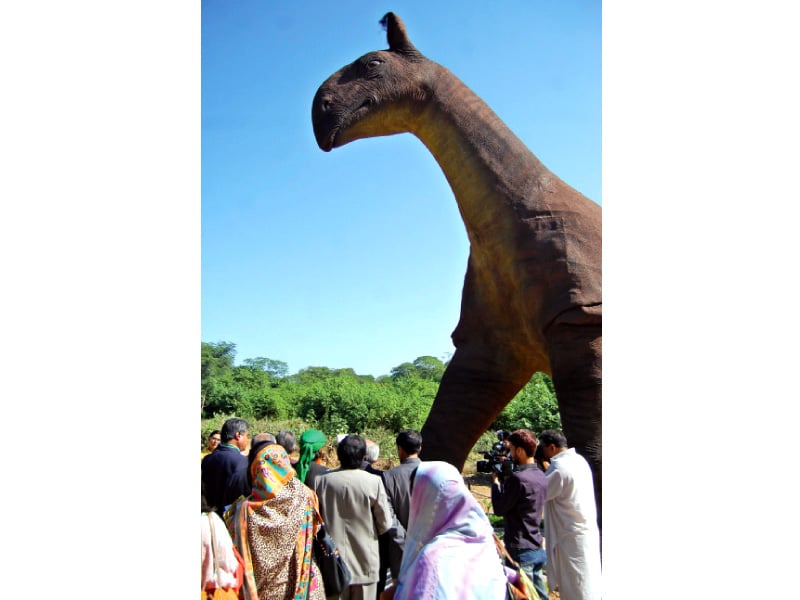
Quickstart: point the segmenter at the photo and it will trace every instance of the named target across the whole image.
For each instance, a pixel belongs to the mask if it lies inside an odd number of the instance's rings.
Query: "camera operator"
[[[496,433],[499,442],[496,446],[503,460],[509,459],[509,452],[508,437],[510,436],[510,432],[502,430],[498,430]]]
[[[536,436],[530,430],[520,429],[511,433],[506,440],[511,460],[518,466],[513,472],[507,469],[503,469],[503,482],[498,474],[494,471],[491,493],[493,513],[504,517],[504,536],[503,541],[511,557],[517,561],[532,581],[541,598],[546,600],[548,596],[542,574],[547,558],[542,543],[541,525],[547,490],[547,481],[545,475],[536,463],[534,457],[538,443]]]
[[[478,473],[489,473],[496,472],[499,474],[503,473],[505,469],[510,469],[512,465],[508,452],[508,446],[507,439],[510,434],[507,431],[499,430],[496,434],[498,441],[494,443],[489,451],[483,453],[484,459],[477,461],[476,467]]]

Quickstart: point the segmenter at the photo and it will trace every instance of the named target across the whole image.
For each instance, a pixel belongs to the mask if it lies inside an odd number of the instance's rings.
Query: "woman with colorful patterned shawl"
[[[422,461],[417,469],[413,481],[409,518],[402,561],[393,600],[429,600],[459,599],[504,600],[507,596],[507,578],[496,549],[492,528],[483,510],[467,488],[459,471],[448,463],[436,461]],[[391,597],[391,592],[385,591],[382,598]]]
[[[248,499],[241,496],[224,515],[233,540],[245,563],[244,583],[242,589],[244,600],[325,600],[325,595],[321,577],[313,559],[312,540],[319,526],[316,494],[298,480],[284,448],[276,444],[268,444],[258,450],[249,466],[249,475],[252,480],[252,490]]]

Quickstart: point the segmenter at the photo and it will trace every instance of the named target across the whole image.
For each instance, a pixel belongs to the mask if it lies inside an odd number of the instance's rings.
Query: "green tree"
[[[328,434],[355,432],[363,431],[367,426],[370,419],[370,401],[369,386],[360,382],[353,376],[345,374],[340,376],[316,381],[304,387],[298,398],[300,414],[306,421],[317,424],[321,430]]]
[[[503,410],[494,421],[491,428],[496,429],[512,430],[522,428],[529,429],[537,433],[549,428],[560,429],[561,424],[556,395],[552,380],[549,376],[538,371]]]
[[[438,382],[414,376],[397,378],[387,383],[377,384],[380,391],[372,407],[372,413],[375,424],[385,427],[396,432],[406,428],[420,429],[428,414],[438,389]]]
[[[308,368],[302,369],[295,374],[290,376],[290,380],[296,383],[307,384],[328,379],[335,376],[335,371],[327,367],[323,367],[309,366]]]
[[[244,359],[243,364],[255,368],[259,369],[269,374],[271,379],[278,379],[286,377],[288,373],[288,364],[282,361],[261,357],[254,358]]]
[[[427,379],[439,382],[441,380],[445,367],[444,363],[437,358],[430,356],[420,356],[413,363],[420,377],[424,379]]]
[[[431,380],[439,382],[445,369],[444,363],[440,360],[431,356],[422,356],[417,358],[412,362],[405,362],[393,368],[390,373],[393,380],[410,377]]]
[[[222,341],[215,343],[201,342],[201,414],[205,413],[209,404],[214,404],[214,394],[222,389],[220,383],[230,380],[236,351],[236,344],[229,342]]]
[[[412,377],[416,375],[416,368],[414,364],[410,362],[405,362],[391,369],[390,374],[392,379],[395,380],[408,377]]]
[[[204,410],[201,415],[207,418],[217,414],[223,414],[236,413],[241,403],[242,390],[239,385],[235,383],[229,378],[223,379],[212,379],[209,384],[207,396],[205,401]]]

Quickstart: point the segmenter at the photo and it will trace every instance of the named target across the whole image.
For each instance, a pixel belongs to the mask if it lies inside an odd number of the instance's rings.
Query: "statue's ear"
[[[401,19],[392,12],[388,12],[381,20],[380,23],[387,32],[387,40],[389,44],[389,50],[409,54],[419,55],[418,51],[410,41],[407,35],[405,27]]]

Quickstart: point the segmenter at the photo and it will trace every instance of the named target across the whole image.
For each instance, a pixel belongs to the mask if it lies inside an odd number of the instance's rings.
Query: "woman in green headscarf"
[[[320,450],[324,447],[327,442],[325,435],[320,431],[315,429],[308,429],[300,436],[299,443],[299,451],[300,457],[295,467],[297,471],[297,477],[313,490],[314,480],[318,475],[329,471],[321,463],[321,455]]]

